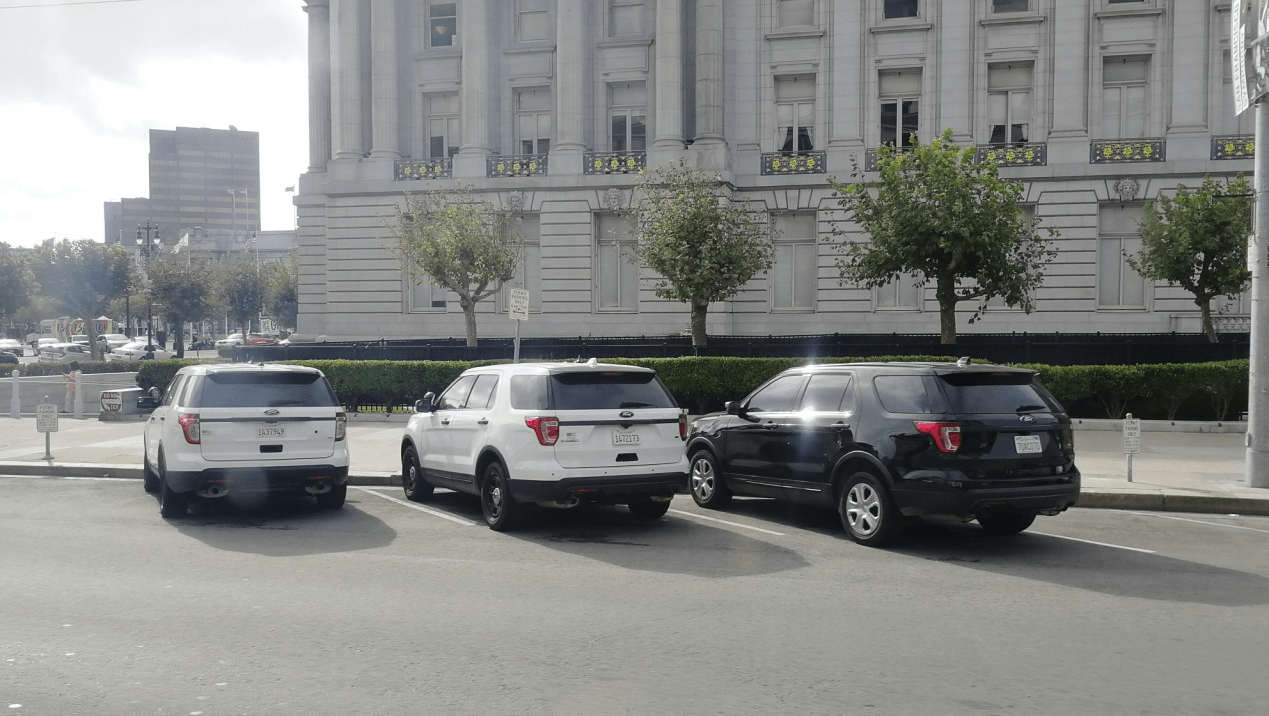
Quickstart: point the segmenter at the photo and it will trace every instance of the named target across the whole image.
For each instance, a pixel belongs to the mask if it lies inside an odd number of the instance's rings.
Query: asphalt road
[[[986,538],[972,525],[922,527],[889,551],[862,548],[846,540],[832,513],[788,508],[767,500],[738,500],[728,513],[702,511],[680,496],[666,518],[645,525],[621,508],[535,515],[521,532],[499,535],[482,526],[476,500],[441,490],[427,507],[404,502],[398,488],[354,488],[344,510],[326,514],[304,499],[241,510],[216,502],[181,520],[165,521],[138,481],[0,477],[0,708],[13,715],[258,714],[1103,714],[1263,715],[1269,691],[1269,518],[1079,510],[1038,521],[1032,531],[1010,538]]]

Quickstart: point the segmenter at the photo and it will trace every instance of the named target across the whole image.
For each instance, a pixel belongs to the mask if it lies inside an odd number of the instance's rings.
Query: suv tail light
[[[188,444],[200,444],[201,434],[199,418],[199,414],[182,413],[178,415],[178,422],[182,429],[184,436]]]
[[[346,412],[340,411],[336,413],[335,434],[334,441],[341,441],[345,439],[346,433]]]
[[[931,421],[913,421],[919,433],[930,435],[941,452],[950,454],[956,452],[961,444],[961,429],[959,423],[955,422]]]
[[[681,440],[686,440],[687,434],[687,417],[686,413],[680,413],[678,422],[679,432],[679,436]]]
[[[533,429],[540,444],[546,446],[552,446],[559,440],[559,423],[558,418],[552,417],[526,417],[525,422],[528,427]]]

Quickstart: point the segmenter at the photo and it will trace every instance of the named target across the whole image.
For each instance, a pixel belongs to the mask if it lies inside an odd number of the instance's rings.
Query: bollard
[[[83,419],[83,374],[82,370],[76,370],[74,378],[75,392],[75,396],[73,402],[73,413],[75,419]]]
[[[15,420],[20,419],[21,414],[20,407],[20,397],[19,393],[20,381],[19,377],[21,372],[17,369],[12,370],[12,376],[11,412],[11,418]]]

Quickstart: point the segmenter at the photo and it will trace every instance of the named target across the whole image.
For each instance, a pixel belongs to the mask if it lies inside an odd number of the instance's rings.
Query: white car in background
[[[105,353],[113,350],[118,347],[134,341],[124,334],[114,333],[98,335],[96,339],[99,345],[103,347]]]
[[[238,347],[244,344],[244,335],[240,333],[233,333],[221,339],[218,339],[215,343],[216,349]]]
[[[25,346],[15,339],[0,338],[0,352],[6,352],[18,357],[25,355]]]
[[[174,357],[176,353],[142,341],[134,341],[113,349],[105,358],[110,361],[135,361],[144,359],[147,353],[152,350],[154,359],[165,359]]]
[[[41,347],[37,361],[45,363],[67,363],[71,361],[92,361],[91,351],[88,346],[75,343],[60,343],[48,344]]]

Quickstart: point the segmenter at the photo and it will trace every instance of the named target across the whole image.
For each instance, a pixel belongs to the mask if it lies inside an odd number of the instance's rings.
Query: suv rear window
[[[959,373],[940,376],[946,393],[956,413],[997,414],[1013,414],[1047,410],[1060,411],[1060,407],[1048,391],[1033,381],[1033,375],[1026,373],[1003,372],[999,373]]]
[[[947,412],[944,402],[934,386],[928,386],[924,377],[919,375],[895,375],[874,377],[874,383],[883,408],[890,413],[926,414]]]
[[[313,407],[337,407],[339,404],[329,384],[319,373],[291,373],[261,372],[257,373],[212,373],[205,378],[198,407],[281,407],[290,406]]]
[[[677,403],[654,373],[627,371],[604,371],[600,372],[572,372],[556,373],[549,376],[549,396],[547,376],[513,376],[511,383],[511,407],[519,409],[589,410],[600,409],[677,408]]]

